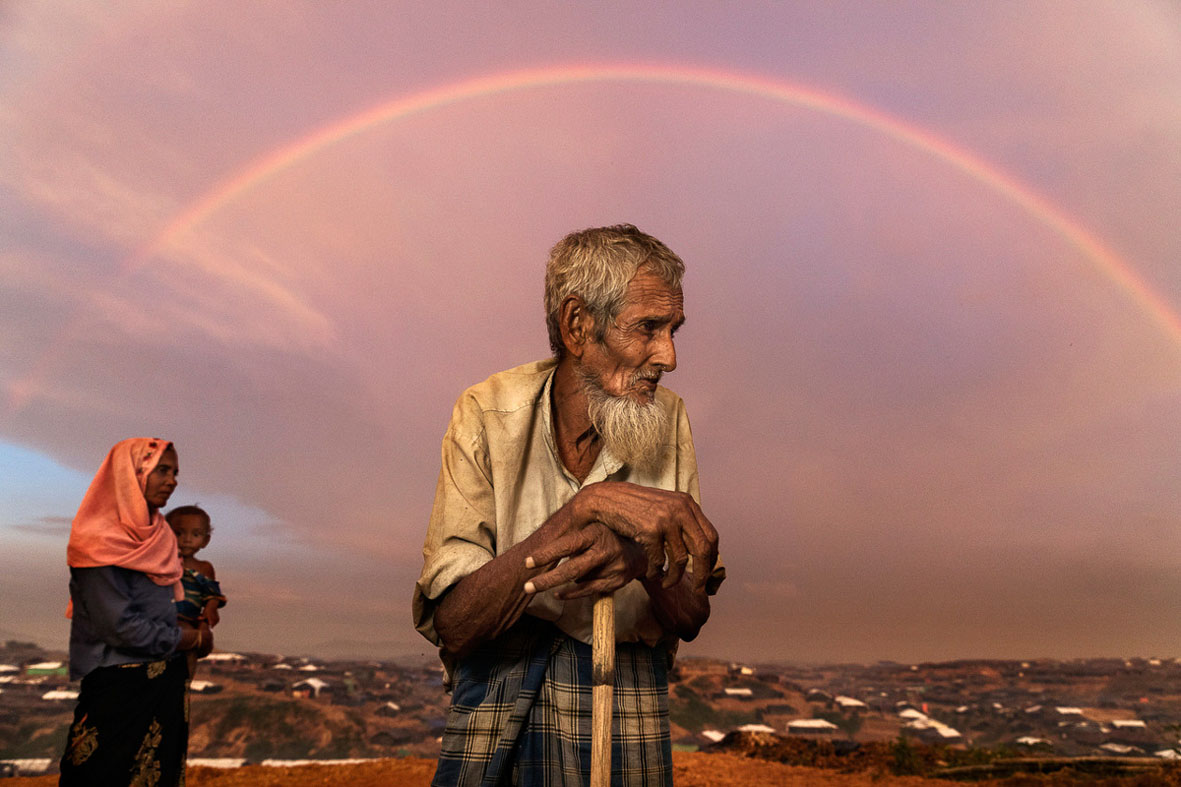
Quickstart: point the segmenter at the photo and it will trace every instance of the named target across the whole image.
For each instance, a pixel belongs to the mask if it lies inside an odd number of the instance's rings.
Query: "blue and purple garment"
[[[205,608],[209,601],[217,600],[219,609],[225,606],[226,600],[217,581],[206,576],[192,569],[185,568],[182,583],[184,591],[184,599],[175,602],[178,619],[191,624],[195,626],[204,614]]]

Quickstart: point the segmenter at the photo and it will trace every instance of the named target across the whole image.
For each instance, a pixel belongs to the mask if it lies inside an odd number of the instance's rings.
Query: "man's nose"
[[[665,333],[660,336],[657,341],[657,346],[651,358],[652,364],[658,366],[665,372],[671,372],[675,370],[677,364],[676,359],[675,343],[670,333]]]

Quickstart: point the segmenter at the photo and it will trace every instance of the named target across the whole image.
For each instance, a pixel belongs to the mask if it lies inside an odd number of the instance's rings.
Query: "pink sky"
[[[804,4],[531,4],[485,7],[364,3],[278,5],[117,3],[106,7],[15,1],[0,10],[0,299],[0,634],[63,644],[67,524],[107,447],[127,435],[156,434],[177,442],[183,477],[173,503],[206,503],[218,527],[208,551],[230,598],[218,644],[244,650],[402,655],[430,652],[409,624],[409,600],[438,469],[439,442],[455,397],[488,374],[547,354],[540,284],[547,248],[570,229],[629,220],[664,240],[687,261],[686,315],[670,386],[686,399],[700,456],[704,508],[719,529],[730,576],[692,653],[747,659],[849,660],[1177,654],[1181,548],[1181,266],[1181,11],[1171,2]],[[251,168],[353,118],[401,103],[412,108],[335,136],[251,180]],[[511,74],[599,69],[601,80],[516,84]],[[482,78],[513,89],[462,92],[458,87]],[[637,78],[657,73],[722,75],[717,80]]]

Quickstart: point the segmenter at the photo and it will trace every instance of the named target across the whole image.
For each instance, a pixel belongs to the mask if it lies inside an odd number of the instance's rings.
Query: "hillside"
[[[1070,784],[1071,774],[1091,770],[1107,778],[1132,779],[1143,773],[1170,776],[1181,753],[1181,662],[1152,659],[1012,662],[972,661],[909,665],[884,662],[872,665],[748,666],[698,658],[681,658],[670,676],[670,721],[677,762],[691,762],[694,772],[725,771],[732,756],[749,757],[746,768],[765,769],[787,778],[779,767],[823,769],[825,784],[844,771],[879,778],[939,774],[950,768],[980,768],[977,778],[1027,772],[1058,773],[1056,784]],[[276,770],[253,768],[267,760],[381,760],[361,768],[404,769],[437,756],[447,701],[438,664],[296,659],[265,655],[220,653],[201,663],[192,698],[191,758],[233,758],[260,784],[276,783]],[[61,657],[25,642],[0,645],[0,768],[33,775],[55,768],[74,706]],[[688,758],[697,749],[711,759]],[[198,778],[230,779],[216,773]]]

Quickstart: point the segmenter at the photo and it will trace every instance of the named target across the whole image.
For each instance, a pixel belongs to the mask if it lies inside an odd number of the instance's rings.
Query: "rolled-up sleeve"
[[[451,422],[443,441],[441,468],[424,548],[424,567],[414,590],[412,605],[415,626],[431,643],[440,644],[433,620],[438,601],[455,584],[493,559],[496,553],[496,510],[485,433],[482,427],[479,406],[471,397],[464,395],[456,405]]]

